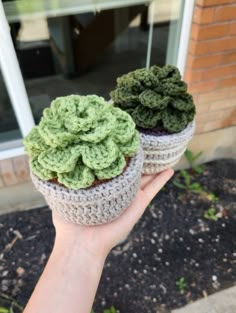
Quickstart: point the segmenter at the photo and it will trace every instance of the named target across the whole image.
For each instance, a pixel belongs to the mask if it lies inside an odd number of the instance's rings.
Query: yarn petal
[[[130,157],[134,156],[137,151],[140,144],[140,140],[138,131],[136,129],[134,133],[134,134],[130,141],[126,142],[125,144],[123,143],[119,145],[119,148],[122,153],[126,156]]]
[[[65,173],[69,172],[73,170],[79,157],[81,156],[81,152],[77,145],[77,147],[76,148],[72,146],[65,149],[59,148],[50,148],[47,150],[41,153],[38,158],[39,163],[45,168],[51,171],[54,171],[58,173]]]
[[[112,133],[113,138],[116,143],[125,143],[131,139],[135,131],[135,124],[130,115],[118,108],[113,108],[112,111],[113,113],[116,117],[116,122],[114,126],[115,126]]]
[[[137,126],[145,128],[155,128],[162,117],[161,112],[161,111],[156,110],[156,111],[146,107],[140,104],[140,105],[136,107],[132,114],[132,117]]]
[[[126,165],[126,161],[123,155],[120,153],[117,159],[108,167],[107,168],[95,171],[95,176],[96,174],[97,178],[101,180],[106,179],[110,179],[119,175],[122,173],[125,166]]]
[[[163,113],[162,120],[164,129],[171,133],[175,133],[180,131],[186,127],[188,123],[188,121],[186,113],[173,109],[169,109],[164,112]]]
[[[62,184],[69,188],[74,189],[78,189],[90,187],[93,183],[95,179],[95,177],[91,169],[86,166],[81,163],[83,162],[78,162],[72,172],[66,173],[59,173],[58,176],[58,181]]]
[[[31,171],[37,176],[43,180],[48,180],[56,177],[56,173],[45,168],[39,163],[38,158],[39,157],[33,157],[35,158],[31,158],[29,163]]]
[[[26,152],[31,156],[37,155],[38,154],[47,149],[48,147],[45,142],[43,138],[40,135],[38,129],[38,127],[34,127],[30,132],[25,138],[23,142],[25,147]]]
[[[166,108],[169,103],[170,103],[171,99],[169,96],[164,96],[164,97],[161,95],[152,90],[148,89],[144,91],[139,95],[139,99],[142,105],[149,108],[153,109],[157,109],[162,110]]]
[[[116,122],[116,118],[111,112],[107,111],[108,112],[105,112],[103,116],[102,115],[98,121],[97,120],[96,126],[97,127],[93,128],[86,132],[82,132],[78,134],[78,138],[81,140],[88,142],[97,143],[101,141],[109,135],[114,128]]]
[[[118,148],[115,142],[109,137],[108,138],[96,144],[89,143],[89,142],[84,145],[82,152],[82,157],[83,163],[89,167],[90,168],[96,170],[100,170],[105,168],[109,166],[115,161],[118,156],[119,152]]]

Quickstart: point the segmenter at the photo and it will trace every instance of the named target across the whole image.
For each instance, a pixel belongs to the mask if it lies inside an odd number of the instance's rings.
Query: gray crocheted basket
[[[95,225],[109,222],[115,219],[126,209],[133,199],[138,191],[143,161],[143,152],[141,148],[138,153],[133,157],[131,159],[123,174],[120,175],[107,182],[101,184],[87,189],[74,190],[66,188],[51,182],[44,181],[40,179],[32,173],[31,174],[32,180],[37,189],[43,194],[48,204],[52,210],[55,210],[68,221],[83,225]]]
[[[187,147],[187,145],[194,133],[195,127],[195,121],[189,123],[185,129],[178,133],[168,135],[158,136],[141,133],[141,140],[144,152],[144,163],[142,172],[145,174],[152,174],[160,172],[175,165],[180,159]]]

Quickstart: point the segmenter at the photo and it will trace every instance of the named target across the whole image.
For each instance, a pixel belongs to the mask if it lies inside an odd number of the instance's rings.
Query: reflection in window
[[[6,142],[9,141],[20,138],[21,136],[15,115],[7,92],[3,78],[0,70],[0,143]]]

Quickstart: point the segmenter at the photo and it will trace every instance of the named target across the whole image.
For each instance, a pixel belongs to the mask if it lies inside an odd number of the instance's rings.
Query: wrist
[[[71,260],[72,258],[83,260],[83,263],[91,265],[95,268],[99,267],[103,267],[104,263],[109,252],[101,243],[98,243],[88,236],[78,231],[77,232],[63,233],[57,231],[53,250],[60,254],[67,254],[71,256]]]

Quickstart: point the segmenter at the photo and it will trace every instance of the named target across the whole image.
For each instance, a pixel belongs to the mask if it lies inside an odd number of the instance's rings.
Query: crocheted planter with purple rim
[[[145,174],[152,174],[160,172],[164,170],[172,167],[179,162],[180,158],[184,153],[187,147],[188,142],[190,141],[194,133],[195,127],[195,121],[189,123],[185,129],[178,133],[167,135],[158,136],[146,134],[141,132],[141,141],[143,146],[144,154],[144,160],[142,172]]]
[[[171,65],[166,65],[162,68],[154,65],[148,69],[144,68],[138,69],[118,77],[116,89],[110,93],[112,99],[115,107],[119,107],[131,115],[141,135],[141,139],[144,151],[144,164],[143,173],[148,174],[157,173],[175,165],[183,154],[189,141],[193,135],[195,126],[194,118],[195,114],[195,107],[192,96],[187,91],[187,85],[181,78],[179,70],[175,67]]]

